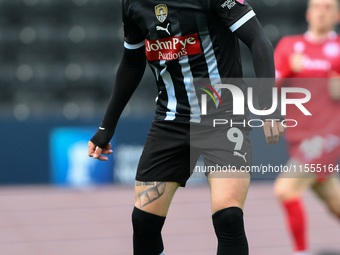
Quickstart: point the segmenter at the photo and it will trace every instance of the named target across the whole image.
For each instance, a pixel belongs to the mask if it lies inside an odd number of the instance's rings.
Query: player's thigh
[[[295,165],[298,167],[292,169],[298,169],[297,171],[293,172],[283,172],[279,174],[275,181],[274,186],[274,191],[276,196],[282,200],[288,200],[300,197],[305,190],[313,185],[316,181],[316,176],[312,173],[308,171],[304,171],[299,168],[298,165],[302,165],[291,159],[287,162],[286,166]]]
[[[150,182],[158,181],[159,182],[176,182],[184,187],[191,174],[190,167],[190,156],[191,154],[189,140],[189,135],[190,128],[189,123],[176,122],[170,121],[159,121],[155,120],[152,124],[137,168],[136,178],[135,179],[139,181]]]
[[[135,181],[135,206],[140,209],[147,212],[155,214],[161,216],[166,216],[172,199],[176,191],[180,184],[176,182],[147,181]]]
[[[334,175],[329,178],[325,179],[325,181],[321,182],[317,182],[312,186],[313,190],[318,196],[318,197],[324,201],[330,210],[332,212],[337,215],[340,215],[340,184],[338,179],[336,175]]]
[[[208,179],[211,193],[212,214],[222,209],[229,207],[239,207],[243,209],[244,204],[247,194],[250,182],[250,174],[246,172],[226,173],[220,173],[216,172],[208,175]]]

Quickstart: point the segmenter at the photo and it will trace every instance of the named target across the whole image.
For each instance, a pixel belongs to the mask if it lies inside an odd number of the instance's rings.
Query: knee
[[[286,198],[286,193],[287,193],[286,189],[277,183],[274,186],[274,192],[275,196],[281,200],[284,200],[285,196]]]
[[[161,230],[165,220],[165,217],[160,216],[149,213],[141,210],[135,207],[132,214],[132,220],[134,233],[133,234],[133,241],[134,253],[132,254],[139,255],[143,255],[147,254],[149,255],[162,254],[164,248],[161,234]]]
[[[213,214],[213,222],[215,230],[216,235],[218,240],[218,248],[217,254],[229,254],[248,255],[249,251],[248,244],[244,228],[243,217],[243,212],[241,208],[237,207],[229,207],[221,210]]]
[[[279,180],[278,179],[275,183],[274,188],[274,193],[276,197],[280,200],[288,200],[292,198],[293,197],[292,193],[293,191],[287,188],[287,185],[285,185]]]
[[[164,224],[165,218],[165,217],[160,216],[149,213],[141,210],[135,207],[132,213],[132,222],[134,234],[139,236],[143,236],[146,234],[151,235],[149,234],[153,234],[156,235],[160,233]]]
[[[330,212],[335,215],[335,216],[340,217],[340,199],[339,201],[337,200],[328,200],[330,201],[326,201],[326,204],[329,211]]]
[[[143,235],[143,231],[145,231],[146,224],[147,224],[145,220],[144,219],[145,217],[144,212],[135,207],[132,213],[132,221],[133,229],[134,233],[139,235]]]
[[[228,238],[236,237],[241,235],[241,236],[245,235],[244,231],[243,212],[241,208],[237,207],[229,207],[224,209],[223,209],[214,213],[212,217],[213,219],[213,223],[215,231],[218,237],[222,237],[224,236]]]

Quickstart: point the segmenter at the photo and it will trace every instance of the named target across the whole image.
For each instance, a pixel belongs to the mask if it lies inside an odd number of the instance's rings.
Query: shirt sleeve
[[[286,78],[292,77],[292,73],[289,62],[290,50],[289,43],[287,38],[282,38],[276,47],[274,53],[275,71],[277,80],[276,83],[276,87],[282,87],[284,84],[283,79]]]
[[[231,31],[234,32],[249,20],[256,15],[255,14],[255,13],[249,4],[244,0],[212,0],[212,7],[214,11],[223,22],[226,26],[228,26]]]
[[[283,38],[278,44],[274,51],[275,69],[276,67],[277,78],[286,78],[290,76],[291,70],[289,63],[289,47],[288,43],[287,38]]]
[[[122,3],[122,17],[123,21],[124,39],[124,47],[128,49],[137,49],[145,45],[145,36],[140,28],[133,19],[133,14],[130,7],[131,4],[130,1],[123,0]]]
[[[334,72],[337,72],[335,73],[340,74],[340,57],[339,55],[336,59],[336,61],[332,62],[331,73],[330,71],[329,77],[333,77],[334,76]],[[340,49],[340,41],[336,41],[337,44]]]

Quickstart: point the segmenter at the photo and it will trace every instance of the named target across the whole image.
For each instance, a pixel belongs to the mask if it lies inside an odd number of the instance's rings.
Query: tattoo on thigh
[[[157,183],[155,182],[148,182],[136,181],[136,186],[145,186],[154,185]]]
[[[165,182],[136,182],[136,186],[140,186],[145,185],[145,186],[150,185],[155,185],[139,193],[138,196],[140,207],[141,208],[151,203],[159,198],[163,195],[165,190],[166,184]]]

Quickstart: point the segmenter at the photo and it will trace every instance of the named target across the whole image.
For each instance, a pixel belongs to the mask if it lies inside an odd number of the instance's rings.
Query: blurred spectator
[[[336,77],[340,77],[340,38],[334,30],[340,19],[339,0],[309,0],[306,16],[308,24],[308,31],[302,35],[284,37],[279,43],[275,52],[275,62],[278,81],[277,86],[303,87],[311,92],[311,100],[303,105],[313,116],[306,116],[294,105],[288,105],[286,119],[295,119],[298,123],[296,127],[287,129],[286,137],[291,158],[286,165],[292,166],[292,173],[281,173],[275,184],[275,191],[286,213],[288,228],[293,238],[295,254],[304,255],[308,254],[307,229],[306,213],[302,202],[301,197],[307,188],[312,188],[316,195],[321,198],[332,214],[340,219],[340,189],[339,182],[335,174],[339,168],[338,161],[340,157],[340,80]],[[298,99],[298,94],[293,96]]]

